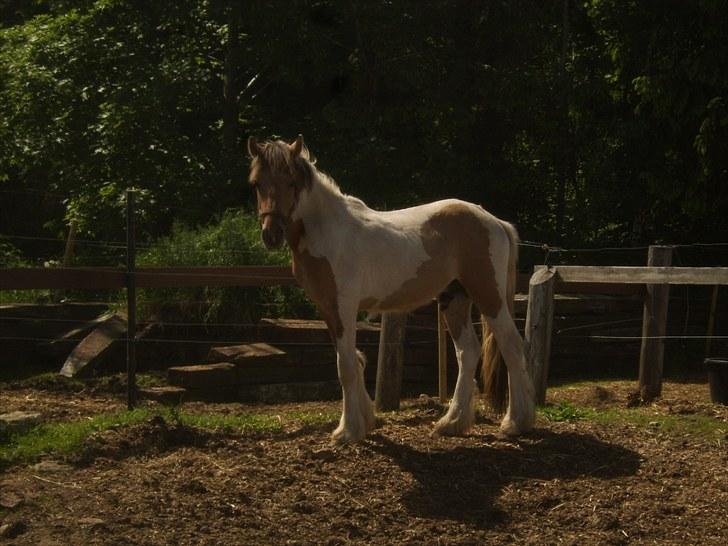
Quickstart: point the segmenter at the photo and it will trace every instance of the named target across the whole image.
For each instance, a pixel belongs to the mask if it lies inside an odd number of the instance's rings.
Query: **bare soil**
[[[705,383],[666,383],[661,401],[646,408],[629,409],[659,415],[699,414],[723,421],[727,427],[716,434],[674,434],[656,426],[588,420],[553,422],[540,417],[535,431],[514,441],[498,437],[496,418],[485,412],[470,435],[462,438],[431,438],[432,425],[443,409],[430,397],[404,401],[402,411],[381,415],[378,428],[362,444],[332,448],[328,439],[334,424],[302,426],[286,416],[304,412],[337,412],[339,403],[317,403],[270,406],[188,403],[184,411],[217,412],[257,412],[280,415],[284,431],[270,434],[231,434],[187,428],[156,417],[140,425],[103,432],[90,439],[82,456],[69,460],[44,460],[33,465],[12,467],[0,475],[0,542],[20,545],[311,544],[725,544],[728,527],[728,409],[710,404]],[[102,392],[26,389],[0,391],[0,407],[4,412],[18,409],[40,411],[46,420],[75,420],[124,408],[123,395]],[[633,385],[625,381],[551,389],[548,400],[602,409],[626,408]]]

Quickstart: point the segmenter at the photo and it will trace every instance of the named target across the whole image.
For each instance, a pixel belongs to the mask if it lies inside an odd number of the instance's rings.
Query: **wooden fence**
[[[669,285],[679,284],[714,285],[717,293],[717,286],[728,284],[728,267],[699,268],[658,265],[669,261],[669,247],[650,247],[647,267],[577,266],[536,266],[533,275],[519,275],[517,286],[519,292],[529,291],[525,333],[529,370],[536,386],[537,403],[544,402],[550,360],[554,293],[584,293],[604,292],[607,285],[610,293],[635,294],[644,292],[645,298],[640,358],[639,389],[644,400],[659,396],[661,390],[663,349]],[[130,319],[127,340],[127,372],[129,376],[129,407],[134,406],[135,378],[135,328],[136,288],[172,288],[196,286],[227,287],[232,286],[253,287],[297,284],[289,266],[192,267],[135,268],[133,246],[131,241],[127,268],[14,268],[0,269],[0,290],[39,289],[126,289]],[[402,378],[402,348],[405,320],[403,316],[385,315],[382,321],[376,390],[377,407],[381,410],[396,409],[399,405],[399,382],[391,378]],[[446,333],[442,314],[438,311],[439,394],[444,403],[447,397],[446,352]]]
[[[553,317],[553,296],[564,285],[577,286],[581,283],[604,285],[642,285],[646,286],[644,306],[639,369],[639,392],[642,399],[648,402],[661,394],[665,334],[670,285],[715,285],[708,338],[711,334],[718,285],[728,285],[728,267],[671,267],[663,264],[670,263],[671,247],[651,246],[648,255],[648,267],[570,266],[537,266],[530,280],[525,334],[530,372],[535,384],[537,403],[544,403],[550,358]]]

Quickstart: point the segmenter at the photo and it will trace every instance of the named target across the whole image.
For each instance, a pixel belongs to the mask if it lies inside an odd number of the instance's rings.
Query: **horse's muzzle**
[[[278,248],[283,244],[285,237],[285,224],[282,217],[276,214],[267,214],[261,217],[261,237],[263,242],[267,249],[274,249]]]

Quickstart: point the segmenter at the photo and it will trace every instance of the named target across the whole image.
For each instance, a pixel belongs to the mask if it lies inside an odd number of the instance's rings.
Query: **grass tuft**
[[[555,405],[551,405],[545,406],[540,409],[541,413],[550,421],[555,422],[572,422],[588,418],[592,416],[593,412],[594,411],[577,407],[568,402],[563,401]]]
[[[28,431],[0,439],[0,470],[11,465],[31,463],[44,456],[71,457],[79,455],[83,450],[86,439],[94,433],[136,425],[144,422],[155,416],[160,416],[168,421],[188,427],[229,434],[257,435],[281,433],[284,429],[284,422],[306,425],[320,425],[332,423],[336,418],[333,413],[299,413],[279,415],[245,413],[241,414],[191,413],[182,411],[179,407],[148,409],[143,408],[95,417],[79,421],[42,424]]]

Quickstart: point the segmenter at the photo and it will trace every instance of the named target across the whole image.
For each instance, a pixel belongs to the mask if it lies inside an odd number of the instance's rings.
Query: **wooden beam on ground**
[[[728,285],[728,267],[679,267],[657,266],[638,267],[626,266],[556,266],[557,281],[568,283],[641,284],[676,284],[699,285]],[[536,266],[537,271],[547,266]]]
[[[556,271],[552,268],[539,268],[533,275],[529,283],[528,303],[525,330],[525,340],[528,370],[534,385],[536,404],[541,405],[545,404],[545,398],[550,358],[553,323],[554,302],[554,282]]]
[[[377,411],[394,411],[399,409],[400,403],[404,361],[404,342],[407,313],[384,313],[382,317],[376,379],[375,398],[375,404]]]
[[[661,395],[664,353],[664,336],[666,332],[667,315],[669,298],[669,284],[647,284],[643,316],[642,341],[640,355],[639,382],[639,390],[641,399],[647,403]],[[648,266],[670,266],[672,255],[672,247],[664,246],[650,246],[648,256]]]

